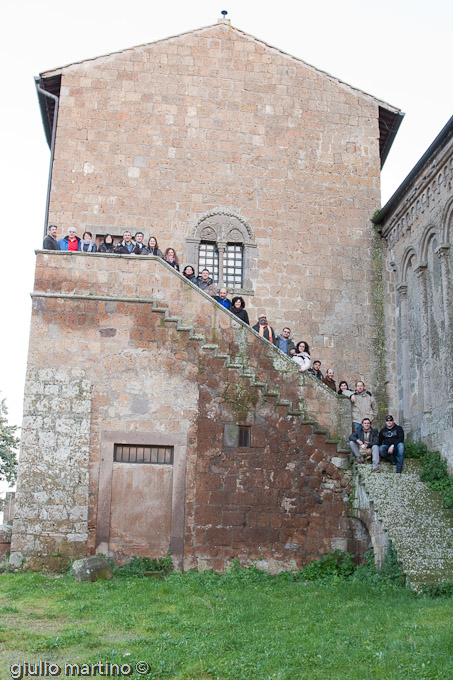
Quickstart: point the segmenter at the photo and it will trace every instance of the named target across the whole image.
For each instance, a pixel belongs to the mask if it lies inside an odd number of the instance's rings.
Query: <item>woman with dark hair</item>
[[[347,382],[343,380],[344,381],[340,381],[339,385],[338,394],[341,395],[349,397],[354,393],[353,390],[350,390]]]
[[[303,341],[299,341],[296,345],[296,354],[293,355],[292,358],[300,367],[300,371],[303,372],[307,370],[310,366],[311,362],[309,346],[307,342]]]
[[[84,232],[83,237],[81,243],[81,249],[80,247],[81,252],[90,252],[95,253],[96,251],[96,245],[93,241],[92,238],[92,233],[88,231]]]
[[[197,285],[197,278],[194,271],[193,267],[190,265],[186,265],[183,271],[183,273],[184,277],[188,279],[190,281],[195,285]]]
[[[245,303],[242,297],[238,296],[232,298],[231,304],[230,311],[232,313],[244,322],[250,325],[247,311],[245,309]]]
[[[112,235],[107,233],[104,237],[103,241],[100,243],[99,248],[99,252],[102,253],[113,253],[114,249],[113,239]]]
[[[149,253],[147,254],[157,256],[163,258],[163,254],[161,250],[159,249],[158,244],[156,237],[152,236],[151,236],[148,241],[148,245],[147,246]]]
[[[170,247],[165,250],[164,260],[178,271],[180,271],[179,265],[179,261],[175,250]]]

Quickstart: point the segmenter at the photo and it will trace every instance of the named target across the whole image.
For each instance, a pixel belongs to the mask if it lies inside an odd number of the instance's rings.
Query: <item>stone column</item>
[[[451,327],[451,288],[449,274],[449,260],[450,248],[449,244],[442,244],[437,248],[436,253],[440,261],[441,269],[441,274],[443,297],[443,307],[445,322],[445,337],[448,337]]]
[[[443,243],[437,248],[436,253],[440,260],[441,270],[443,312],[445,321],[444,336],[447,345],[451,343],[452,317],[452,313],[451,304],[452,306],[451,291],[450,268],[449,264],[450,248],[449,244]],[[447,357],[445,365],[448,398],[450,406],[450,422],[453,426],[453,367]]]
[[[407,433],[411,428],[410,411],[410,385],[409,362],[408,303],[408,299],[407,295],[408,289],[407,285],[400,285],[396,288],[399,295],[400,321],[401,327],[399,340],[401,349],[401,375],[402,397],[403,423],[403,427]]]
[[[431,413],[431,392],[430,388],[431,364],[430,337],[429,310],[429,303],[427,291],[427,263],[422,263],[415,269],[415,273],[419,281],[420,290],[421,333],[422,355],[422,360],[421,364],[423,391],[423,409],[425,413]]]
[[[224,276],[224,255],[226,250],[226,246],[227,246],[226,242],[218,241],[217,245],[219,260],[219,276],[218,280],[219,286],[225,285]]]

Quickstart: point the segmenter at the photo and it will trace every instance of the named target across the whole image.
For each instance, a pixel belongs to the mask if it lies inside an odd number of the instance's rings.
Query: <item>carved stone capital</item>
[[[419,278],[423,278],[426,274],[426,273],[428,266],[426,262],[422,262],[415,268],[414,272]]]
[[[450,250],[450,245],[447,243],[441,243],[435,251],[439,258],[440,259],[446,258],[449,254]]]

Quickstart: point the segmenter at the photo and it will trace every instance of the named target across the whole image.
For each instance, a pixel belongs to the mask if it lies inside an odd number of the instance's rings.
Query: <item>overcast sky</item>
[[[382,173],[382,205],[387,201],[451,116],[452,110],[451,61],[451,38],[453,22],[453,2],[445,0],[349,0],[337,1],[280,0],[274,3],[261,0],[231,0],[219,2],[210,0],[158,0],[79,0],[75,3],[52,0],[2,0],[0,7],[1,45],[3,67],[1,112],[3,146],[2,179],[2,236],[0,252],[1,330],[0,338],[2,363],[0,382],[1,397],[6,397],[10,424],[21,424],[23,390],[31,308],[29,293],[32,289],[35,257],[33,250],[41,246],[50,153],[44,135],[33,78],[41,72],[76,61],[164,38],[215,23],[223,9],[227,10],[232,25],[403,110],[406,114]],[[49,346],[49,363],[53,349]]]

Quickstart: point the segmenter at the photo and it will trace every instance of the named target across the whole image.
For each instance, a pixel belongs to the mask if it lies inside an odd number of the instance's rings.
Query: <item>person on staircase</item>
[[[236,296],[232,298],[230,310],[231,312],[246,324],[250,325],[249,318],[248,314],[245,308],[245,304],[244,299],[240,296]]]
[[[151,236],[148,241],[147,247],[148,253],[148,255],[161,257],[163,259],[164,256],[158,245],[158,243],[156,237],[152,236]]]
[[[216,297],[216,290],[215,285],[213,280],[210,276],[210,273],[208,269],[204,268],[199,275],[197,279],[197,284],[199,288],[212,297]]]
[[[403,428],[396,424],[392,415],[387,415],[385,427],[380,430],[379,435],[379,452],[381,457],[389,460],[392,465],[396,465],[396,472],[401,474],[403,467],[405,452],[405,447],[404,440],[405,436]]]
[[[183,270],[183,274],[185,278],[192,282],[193,284],[197,286],[198,285],[197,280],[194,269],[191,265],[186,265]]]
[[[308,368],[308,373],[310,373],[320,380],[322,381],[324,376],[323,375],[322,371],[320,370],[321,366],[321,361],[319,360],[314,360],[312,368]]]
[[[288,327],[284,327],[280,335],[279,333],[277,340],[278,340],[277,345],[281,351],[290,356],[296,354],[296,349],[295,345],[290,336],[291,334],[291,329]]]
[[[292,359],[300,366],[300,371],[303,372],[307,371],[310,367],[311,362],[309,346],[307,342],[303,341],[299,341],[295,348],[296,352],[292,355]]]
[[[227,299],[228,290],[224,287],[220,287],[218,295],[216,295],[214,299],[220,304],[224,307],[229,310],[231,306],[231,302]]]
[[[252,327],[259,335],[267,340],[276,346],[278,346],[278,341],[274,330],[268,323],[267,319],[266,314],[262,313],[258,315],[258,323]]]
[[[134,249],[136,244],[132,239],[132,235],[130,230],[125,230],[123,233],[123,240],[119,243],[117,245],[114,249],[114,254],[123,254],[127,255],[132,253]]]
[[[138,255],[148,255],[148,250],[146,246],[143,242],[144,238],[144,236],[143,232],[139,231],[137,231],[135,235],[135,247],[133,251],[133,254]]]
[[[164,259],[164,260],[179,272],[180,270],[179,264],[179,260],[175,250],[173,248],[169,247],[165,250]]]
[[[96,244],[93,240],[91,231],[85,231],[83,235],[80,248],[81,252],[90,252],[95,253],[97,250]]]
[[[325,377],[321,381],[336,393],[336,384],[334,378],[334,370],[331,368],[329,368],[326,373]]]
[[[356,431],[364,417],[369,418],[371,422],[376,418],[378,411],[377,403],[371,393],[365,390],[365,386],[363,381],[356,381],[356,389],[355,393],[351,395],[350,399],[352,403],[352,415],[353,427]]]
[[[110,253],[110,254],[114,252],[114,245],[113,238],[111,234],[107,233],[104,237],[102,242],[100,243],[98,252],[103,253]]]
[[[58,240],[58,244],[61,250],[66,251],[81,251],[81,239],[76,235],[76,231],[75,227],[70,227],[68,230],[68,235]]]
[[[50,250],[60,250],[60,247],[56,238],[57,232],[57,225],[49,225],[47,229],[47,234],[43,242],[43,249]]]
[[[372,472],[380,473],[379,463],[380,459],[378,442],[379,438],[378,430],[371,427],[371,422],[369,418],[365,417],[359,425],[356,431],[349,436],[349,446],[354,456],[357,463],[361,464],[366,462],[367,451],[371,450],[372,466]]]

